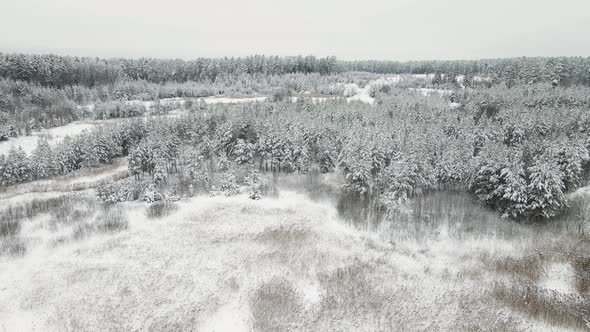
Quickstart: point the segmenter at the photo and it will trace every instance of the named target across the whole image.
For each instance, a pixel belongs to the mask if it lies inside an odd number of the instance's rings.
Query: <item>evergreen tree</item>
[[[39,139],[36,147],[32,152],[30,160],[31,164],[31,170],[32,176],[36,179],[42,179],[51,177],[56,174],[55,160],[51,149],[46,139]]]
[[[31,172],[29,160],[27,156],[25,151],[20,146],[16,149],[14,146],[10,148],[5,164],[6,181],[9,184],[13,184],[18,183],[29,180],[31,177]]]

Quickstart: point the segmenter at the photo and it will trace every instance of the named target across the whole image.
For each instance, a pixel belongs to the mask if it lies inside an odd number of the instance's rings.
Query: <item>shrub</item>
[[[287,88],[281,87],[283,88],[278,88],[273,91],[272,96],[272,100],[276,102],[283,101],[287,100],[291,95],[291,91]]]
[[[144,181],[135,181],[132,179],[128,179],[116,182],[97,187],[97,195],[100,201],[104,203],[111,204],[128,201],[134,201],[140,199],[148,186],[148,183]]]
[[[143,201],[149,203],[151,203],[161,201],[165,198],[164,197],[155,187],[156,186],[151,185],[150,187],[149,185],[149,189],[145,190],[143,197]]]
[[[159,218],[164,217],[170,214],[175,210],[177,209],[177,205],[171,202],[164,201],[160,201],[149,205],[147,209],[147,216],[150,218]]]
[[[119,207],[108,207],[100,214],[99,214],[95,220],[95,226],[98,231],[107,232],[122,230],[128,228],[128,220],[122,209]]]

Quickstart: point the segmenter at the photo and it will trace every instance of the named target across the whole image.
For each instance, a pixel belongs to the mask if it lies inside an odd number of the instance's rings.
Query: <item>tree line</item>
[[[284,57],[257,55],[241,58],[199,58],[195,60],[140,58],[142,59],[126,59],[120,58],[106,59],[50,55],[33,55],[0,53],[0,77],[29,82],[59,88],[70,85],[81,85],[87,87],[92,87],[105,84],[112,84],[118,80],[144,80],[151,83],[182,82],[192,81],[197,82],[215,82],[219,77],[236,76],[247,74],[278,75],[296,73],[318,73],[324,75],[332,74],[338,71],[336,57],[318,58],[314,56],[300,56]]]
[[[349,71],[358,71],[385,74],[429,74],[438,73],[447,77],[453,78],[459,75],[482,76],[491,79],[493,83],[505,82],[511,85],[519,83],[527,84],[541,82],[549,82],[555,80],[562,85],[590,85],[590,57],[522,57],[516,58],[469,60],[453,60],[443,61],[439,60],[425,61],[408,61],[404,62],[396,61],[340,61],[341,67]]]
[[[353,71],[357,71],[384,74],[431,74],[436,73],[453,78],[459,75],[471,75],[488,77],[496,82],[529,83],[556,81],[563,85],[590,85],[590,57],[530,57],[498,59],[431,61],[380,61],[376,60],[356,61],[342,61],[333,56],[321,58],[313,56],[290,56],[284,57],[257,55],[245,57],[203,58],[192,60],[143,58],[137,59],[114,58],[108,59],[51,55],[33,55],[0,53],[0,77],[59,88],[74,85],[89,87],[113,83],[119,80],[144,80],[151,83],[180,82],[214,82],[223,77],[236,77],[243,74],[258,74],[267,76],[300,73],[317,73],[324,75]]]

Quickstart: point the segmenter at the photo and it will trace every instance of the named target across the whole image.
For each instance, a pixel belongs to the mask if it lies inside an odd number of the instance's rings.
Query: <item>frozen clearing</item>
[[[52,145],[53,145],[63,140],[67,135],[72,136],[77,135],[84,131],[95,127],[95,121],[76,121],[66,125],[47,129],[43,129],[38,131],[34,131],[31,136],[20,136],[16,138],[12,138],[5,142],[0,142],[0,154],[4,154],[7,155],[12,146],[16,147],[20,146],[29,154],[34,150],[37,145],[38,138],[45,138]]]

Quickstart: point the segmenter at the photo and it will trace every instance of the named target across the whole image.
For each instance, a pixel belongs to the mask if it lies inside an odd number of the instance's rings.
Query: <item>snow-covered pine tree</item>
[[[25,181],[31,179],[31,171],[29,165],[29,159],[27,156],[25,151],[20,146],[16,149],[14,146],[10,148],[8,155],[6,159],[6,176],[8,184],[13,184]]]
[[[37,143],[37,147],[32,151],[30,161],[31,171],[33,178],[38,179],[42,179],[51,177],[55,175],[56,171],[56,165],[53,153],[49,144],[46,139],[40,138]]]

